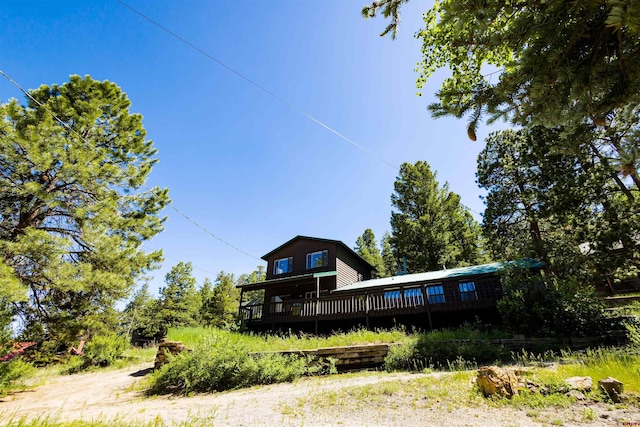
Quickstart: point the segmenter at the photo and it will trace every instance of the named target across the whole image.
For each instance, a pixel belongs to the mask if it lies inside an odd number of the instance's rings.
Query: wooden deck
[[[389,317],[405,315],[423,315],[430,319],[432,313],[450,312],[468,310],[493,308],[500,297],[499,286],[496,278],[489,278],[482,281],[476,281],[476,294],[463,296],[452,292],[446,287],[443,295],[427,296],[427,286],[410,286],[353,295],[334,295],[313,299],[294,299],[277,302],[268,302],[243,306],[241,310],[242,320],[250,328],[261,325],[270,325],[274,328],[281,324],[292,324],[304,322],[333,321],[351,319],[363,319],[367,325],[370,318]]]

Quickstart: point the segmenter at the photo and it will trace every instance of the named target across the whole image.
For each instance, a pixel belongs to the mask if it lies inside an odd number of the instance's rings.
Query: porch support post
[[[315,334],[318,335],[318,319],[319,309],[320,289],[320,276],[316,277],[316,294],[315,315]]]
[[[430,306],[426,289],[426,285],[422,285],[421,289],[423,297],[424,304],[426,308],[428,317],[429,327],[430,330],[434,330],[433,329],[432,319],[430,311]]]
[[[366,328],[369,329],[369,294],[365,292],[365,310],[366,324]]]
[[[245,317],[243,313],[242,302],[243,304],[243,298],[244,288],[240,288],[239,304],[238,315],[239,321],[239,325],[242,329],[243,322],[244,324]]]

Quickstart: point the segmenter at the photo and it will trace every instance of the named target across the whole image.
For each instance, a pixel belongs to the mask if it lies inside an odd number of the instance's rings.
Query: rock
[[[154,367],[155,371],[161,367],[168,362],[168,353],[174,356],[186,350],[186,346],[180,342],[164,341],[159,344],[155,360]]]
[[[581,392],[577,390],[573,389],[575,390],[571,390],[565,394],[569,397],[575,398],[573,399],[580,401],[586,400],[585,399],[585,395]]]
[[[513,370],[500,368],[495,366],[479,367],[476,382],[478,386],[483,393],[485,397],[496,395],[509,398],[518,394],[518,380],[517,376]]]
[[[587,376],[583,377],[576,376],[565,379],[565,383],[568,385],[570,390],[575,390],[579,391],[588,392],[592,390],[593,385],[593,381],[591,377]]]
[[[611,398],[612,402],[620,402],[620,396],[623,392],[623,383],[612,377],[609,377],[605,379],[598,382],[598,388]]]

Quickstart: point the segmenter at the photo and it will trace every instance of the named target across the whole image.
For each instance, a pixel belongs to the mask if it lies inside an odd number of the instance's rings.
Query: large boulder
[[[511,369],[506,369],[495,366],[486,366],[478,369],[476,384],[483,393],[485,397],[496,395],[509,398],[518,394],[519,383],[517,375],[515,371]]]
[[[593,385],[593,381],[591,377],[587,376],[583,377],[576,376],[572,377],[566,379],[565,382],[568,386],[570,390],[576,390],[582,392],[588,392],[592,390]]]
[[[608,378],[598,381],[598,388],[611,398],[612,402],[620,402],[620,397],[623,392],[623,383],[616,379],[612,377],[608,377]]]

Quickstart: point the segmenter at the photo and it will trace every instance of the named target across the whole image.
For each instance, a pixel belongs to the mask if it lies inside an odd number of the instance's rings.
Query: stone
[[[568,395],[566,396],[573,398],[578,401],[582,401],[585,400],[585,395],[581,392],[577,390],[573,389],[575,390],[571,390],[565,394]]]
[[[518,394],[519,381],[515,372],[510,369],[505,369],[495,366],[487,366],[479,368],[476,380],[476,383],[483,393],[485,397],[496,395],[509,398]]]
[[[568,386],[570,390],[575,390],[583,392],[588,392],[592,390],[593,385],[593,381],[591,377],[587,376],[584,377],[577,376],[571,377],[566,379],[565,382]]]
[[[609,377],[605,379],[598,382],[598,388],[611,398],[612,401],[617,403],[621,401],[620,397],[623,392],[623,383],[613,377]]]

